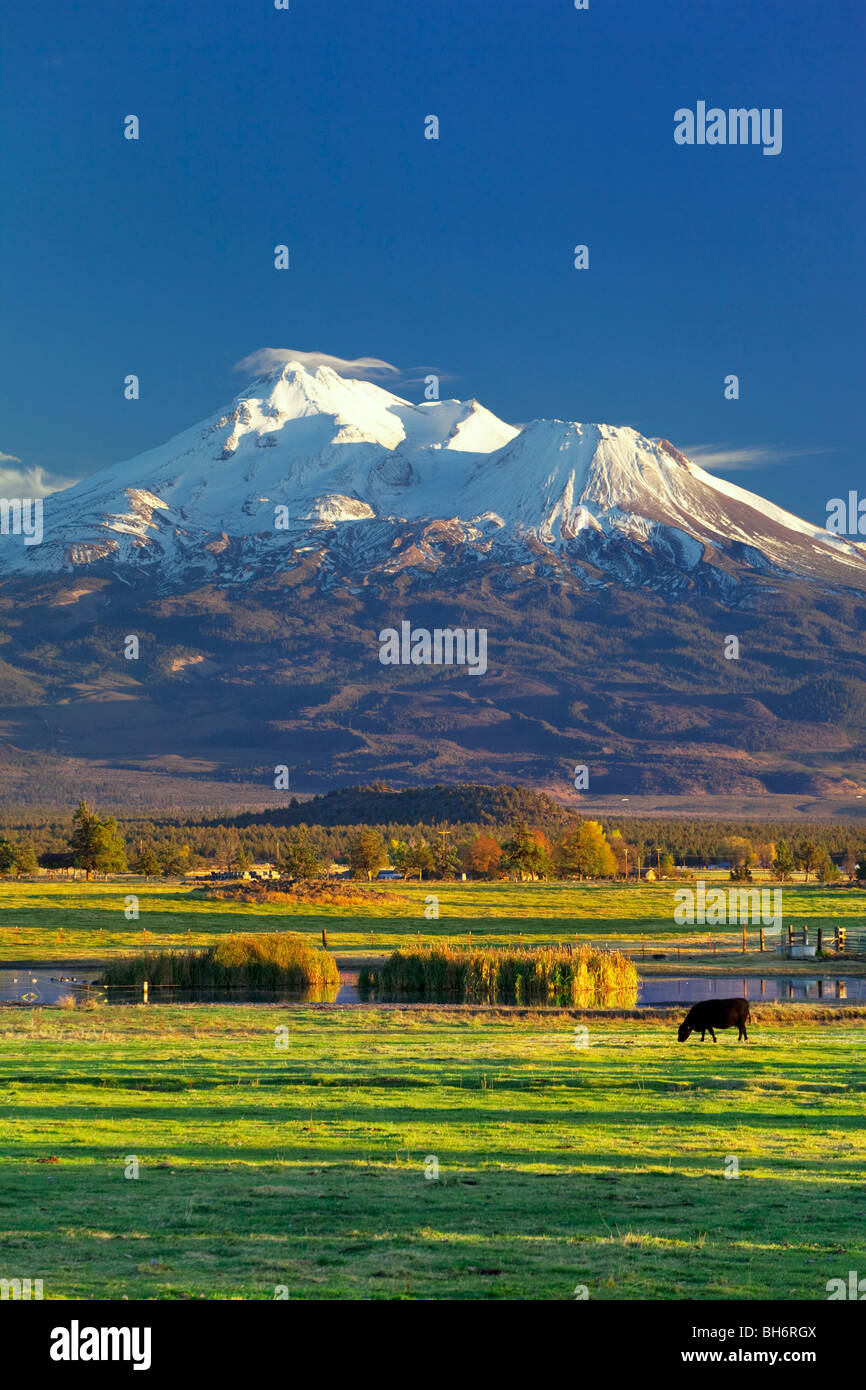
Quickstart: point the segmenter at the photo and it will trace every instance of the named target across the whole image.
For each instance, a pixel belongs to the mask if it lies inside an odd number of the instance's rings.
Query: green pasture
[[[466,944],[500,945],[601,941],[633,947],[663,943],[686,952],[738,947],[741,939],[740,927],[688,928],[674,925],[675,884],[447,883],[390,883],[373,885],[368,901],[357,904],[247,904],[200,896],[192,888],[175,883],[126,880],[104,883],[66,882],[0,883],[0,962],[33,958],[74,960],[112,955],[115,951],[166,946],[206,946],[227,933],[286,928],[320,937],[324,926],[330,948],[342,955],[377,954],[420,941],[426,945],[444,939]],[[837,923],[862,934],[866,897],[861,890],[797,884],[782,886],[784,925],[823,927],[829,935]],[[138,898],[138,920],[125,917],[127,896]],[[438,902],[439,919],[424,915],[432,909],[431,897]],[[757,944],[757,931],[749,930],[749,949]]]
[[[281,1285],[292,1299],[573,1299],[584,1286],[590,1299],[826,1299],[827,1280],[866,1270],[866,1204],[863,1199],[866,1020],[861,1014],[818,1023],[793,1006],[756,1012],[747,1045],[722,1032],[717,1043],[677,1045],[674,1022],[587,1014],[201,1005],[0,1012],[0,1277],[42,1278],[45,1299],[272,1299]],[[103,891],[88,894],[94,923],[106,912]],[[152,895],[167,918],[174,898],[163,890]],[[286,1050],[275,1047],[279,1027],[288,1028]],[[126,1178],[134,1155],[139,1176]]]

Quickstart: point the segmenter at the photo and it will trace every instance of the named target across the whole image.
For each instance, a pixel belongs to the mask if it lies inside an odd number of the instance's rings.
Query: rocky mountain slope
[[[162,590],[181,590],[204,580],[230,586],[289,572],[313,558],[323,588],[347,579],[363,586],[375,574],[483,565],[518,566],[546,556],[553,574],[567,570],[589,588],[610,583],[677,594],[695,587],[723,595],[750,573],[806,576],[827,585],[866,589],[866,546],[829,533],[697,467],[665,440],[648,440],[630,428],[540,419],[516,430],[473,400],[411,403],[375,385],[291,363],[251,383],[232,403],[158,448],[98,472],[45,501],[43,544],[5,544],[0,551],[0,574],[68,571],[105,575],[148,574]]]

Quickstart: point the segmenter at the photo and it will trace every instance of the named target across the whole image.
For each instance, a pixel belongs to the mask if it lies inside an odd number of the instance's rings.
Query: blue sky
[[[188,4],[5,0],[0,15],[0,321],[0,452],[67,479],[140,452],[208,415],[244,385],[233,364],[262,346],[384,358],[415,380],[429,370],[443,374],[442,395],[473,396],[515,424],[541,415],[629,425],[687,448],[740,451],[760,467],[717,471],[818,522],[829,497],[866,486],[863,468],[863,10],[848,2],[590,0],[588,12],[565,0],[370,0],[294,0],[286,13],[265,0]],[[697,104],[783,108],[783,152],[765,157],[759,147],[674,145],[674,111]],[[123,400],[123,377],[140,375],[141,400]],[[291,270],[273,270],[275,244],[290,246]],[[590,246],[590,270],[573,269],[574,244]],[[123,139],[123,117],[140,116],[141,140]],[[740,400],[724,400],[724,376],[739,375]],[[424,140],[424,116],[439,116],[440,140]],[[418,400],[419,385],[386,384]]]

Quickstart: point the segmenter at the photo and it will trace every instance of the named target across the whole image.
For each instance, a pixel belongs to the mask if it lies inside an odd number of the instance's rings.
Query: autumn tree
[[[771,869],[776,855],[776,846],[774,842],[772,840],[761,842],[755,845],[755,863],[760,867],[764,869]]]
[[[722,842],[722,857],[729,860],[733,869],[750,868],[755,861],[755,851],[752,842],[744,836],[732,835]]]
[[[600,823],[591,820],[582,822],[577,828],[563,836],[556,846],[555,858],[558,869],[565,876],[576,876],[581,879],[589,877],[614,877],[617,868],[616,859]]]
[[[461,862],[465,871],[480,877],[486,877],[492,875],[499,865],[502,857],[502,848],[494,838],[483,833],[479,833],[470,841],[462,846],[460,853]]]
[[[629,848],[619,830],[614,830],[608,838],[610,847],[615,859],[617,875],[628,876],[628,870]]]
[[[550,854],[550,842],[542,830],[530,830],[526,821],[517,821],[512,828],[512,838],[503,844],[501,860],[503,867],[512,873],[519,875],[520,879],[548,877],[552,870]]]
[[[173,840],[162,846],[158,854],[159,869],[164,877],[181,877],[188,869],[191,857],[191,850],[188,844],[179,844]]]

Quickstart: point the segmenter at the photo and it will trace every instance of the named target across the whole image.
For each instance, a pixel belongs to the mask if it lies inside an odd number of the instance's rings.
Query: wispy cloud
[[[371,357],[363,357],[351,360],[321,352],[274,348],[261,348],[248,355],[235,364],[235,370],[258,373],[274,371],[289,362],[296,361],[311,371],[320,366],[326,366],[347,377],[370,379],[399,375],[401,369],[385,361]]]
[[[828,453],[827,449],[815,448],[791,448],[775,445],[735,447],[715,444],[687,447],[683,446],[682,453],[690,460],[708,471],[739,471],[778,465],[790,459]]]
[[[9,498],[31,498],[43,497],[71,486],[78,480],[48,473],[39,466],[31,467],[12,467],[7,465],[22,462],[17,457],[0,452],[0,495]]]
[[[439,383],[459,380],[458,374],[438,370],[428,367],[412,367],[406,369],[402,379],[402,385],[406,386],[415,385],[426,385],[430,375],[434,375]],[[407,373],[418,373],[418,375],[411,375]]]

